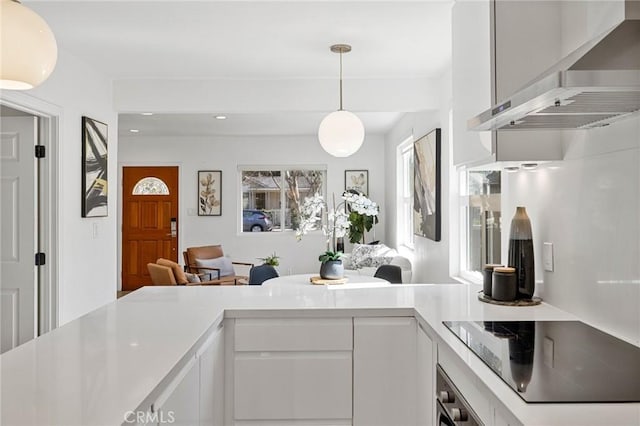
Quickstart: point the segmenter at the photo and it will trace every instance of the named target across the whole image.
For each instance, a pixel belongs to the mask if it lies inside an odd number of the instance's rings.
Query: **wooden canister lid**
[[[511,274],[516,272],[516,268],[510,267],[497,267],[492,271],[500,273],[504,273]]]
[[[503,267],[505,265],[499,264],[488,264],[484,265],[483,269],[488,271],[491,270],[495,270],[495,268]]]

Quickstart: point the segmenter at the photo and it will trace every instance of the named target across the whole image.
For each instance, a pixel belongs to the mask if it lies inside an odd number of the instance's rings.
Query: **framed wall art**
[[[414,142],[414,185],[413,208],[413,220],[414,234],[437,241],[441,241],[441,129],[437,128]]]
[[[198,171],[198,216],[221,216],[221,178],[222,172],[219,170],[210,170],[206,171]]]
[[[108,216],[108,125],[83,115],[82,120],[82,206],[81,217],[103,217]]]
[[[345,170],[345,190],[356,190],[362,193],[367,196],[369,192],[368,183],[368,170]]]

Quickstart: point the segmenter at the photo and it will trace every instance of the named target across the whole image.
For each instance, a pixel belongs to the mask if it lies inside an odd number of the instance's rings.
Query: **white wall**
[[[503,174],[503,261],[506,257],[510,221],[516,206],[525,206],[531,219],[534,236],[537,287],[535,293],[548,302],[606,330],[640,344],[640,118],[626,120],[601,129],[566,132],[565,160],[554,164],[558,169],[545,167],[535,172],[522,171],[515,174]],[[553,272],[544,272],[542,262],[542,242],[550,242],[554,244],[555,263]]]
[[[344,189],[344,169],[369,169],[369,197],[380,204],[385,200],[385,163],[382,153],[384,141],[381,136],[367,136],[361,149],[349,158],[333,158],[322,150],[316,136],[186,138],[149,138],[139,135],[134,137],[121,137],[118,156],[120,174],[122,166],[143,165],[180,165],[180,207],[179,240],[180,252],[190,246],[222,244],[226,254],[238,261],[259,262],[256,257],[265,257],[275,251],[281,257],[280,272],[284,274],[309,272],[319,270],[318,255],[326,249],[325,238],[322,234],[307,235],[298,243],[293,232],[239,233],[240,223],[241,195],[237,169],[239,165],[327,165],[328,196],[335,193],[338,200]],[[222,217],[200,217],[196,215],[197,201],[197,170],[222,170]],[[385,241],[385,212],[381,211],[380,222],[376,227],[376,238]]]
[[[414,236],[414,248],[413,253],[405,251],[401,252],[412,260],[413,272],[412,282],[417,283],[442,283],[453,282],[450,276],[449,258],[450,236],[449,172],[451,168],[449,111],[451,104],[451,80],[450,72],[441,77],[439,100],[440,109],[436,110],[406,113],[385,137],[385,159],[387,190],[385,198],[385,213],[388,219],[385,225],[386,234],[391,245],[396,247],[398,242],[396,225],[397,217],[397,190],[396,186],[397,160],[397,146],[411,136],[416,140],[435,128],[440,127],[442,131],[441,136],[441,200],[442,211],[441,230],[441,241],[437,242],[418,236]]]
[[[58,276],[59,324],[63,324],[115,299],[116,293],[116,272],[113,266],[116,260],[116,215],[117,187],[116,183],[117,133],[117,116],[112,109],[112,91],[110,81],[98,71],[60,48],[57,65],[50,78],[39,87],[26,93],[33,97],[61,108],[59,145],[53,149],[58,150],[58,236],[59,240],[57,254],[59,261]],[[81,218],[81,118],[84,114],[109,125],[109,163],[108,174],[110,181],[108,218]],[[98,231],[97,239],[92,237],[94,224]]]

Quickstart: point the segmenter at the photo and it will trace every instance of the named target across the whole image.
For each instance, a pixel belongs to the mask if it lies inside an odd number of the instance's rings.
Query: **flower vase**
[[[342,279],[344,276],[344,268],[341,260],[334,260],[332,261],[328,261],[321,263],[320,273],[320,277],[323,279],[333,280]]]
[[[508,266],[516,268],[517,299],[530,299],[534,296],[535,286],[534,254],[533,247],[531,223],[526,211],[525,207],[517,207],[516,212],[511,223],[508,254]]]

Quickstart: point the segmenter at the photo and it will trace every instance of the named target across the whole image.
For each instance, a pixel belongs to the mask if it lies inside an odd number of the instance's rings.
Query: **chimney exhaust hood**
[[[625,19],[617,26],[580,47],[516,93],[468,121],[468,129],[482,131],[488,130],[585,129],[605,126],[615,121],[640,113],[640,0],[625,0]]]

